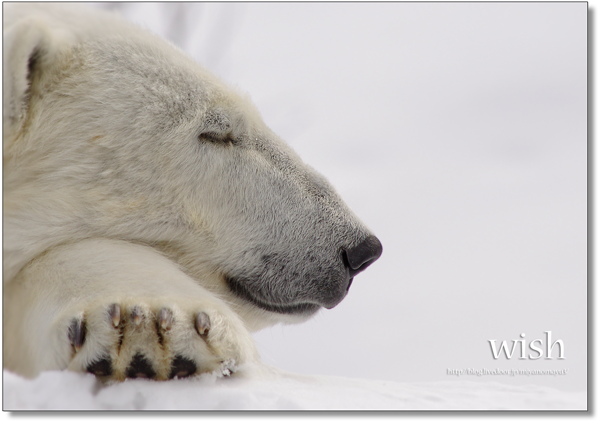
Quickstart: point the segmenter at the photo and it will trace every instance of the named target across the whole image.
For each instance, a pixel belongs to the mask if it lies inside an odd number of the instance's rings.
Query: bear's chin
[[[238,297],[248,302],[261,309],[274,313],[308,317],[318,312],[322,305],[316,303],[306,302],[287,304],[278,303],[278,304],[269,303],[261,299],[254,295],[246,288],[242,282],[235,278],[226,276],[224,280],[230,291],[234,293]]]

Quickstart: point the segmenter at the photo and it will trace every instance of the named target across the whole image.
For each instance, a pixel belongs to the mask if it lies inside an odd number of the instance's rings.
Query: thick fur
[[[267,127],[246,96],[232,90],[168,42],[109,13],[89,10],[75,5],[4,4],[4,12],[4,357],[5,367],[31,377],[46,369],[86,370],[118,380],[131,375],[131,367],[151,366],[150,376],[160,379],[173,377],[173,361],[192,362],[198,373],[217,370],[227,373],[258,357],[249,332],[279,322],[300,322],[322,307],[332,308],[347,295],[352,259],[344,252],[375,238],[347,207],[326,180],[307,165]],[[210,319],[208,333],[197,327],[200,314]],[[131,364],[137,355],[143,356],[145,364]],[[168,322],[161,326],[161,315],[169,314]]]

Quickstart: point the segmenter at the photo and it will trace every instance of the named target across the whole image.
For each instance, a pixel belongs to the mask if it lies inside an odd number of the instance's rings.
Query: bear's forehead
[[[238,121],[240,117],[248,123],[241,126],[262,127],[262,120],[258,112],[248,99],[221,81],[192,59],[176,48],[160,39],[132,39],[117,37],[90,41],[78,49],[84,57],[85,69],[80,79],[81,84],[90,85],[97,98],[106,98],[105,102],[124,104],[129,104],[134,108],[151,112],[157,119],[170,119],[170,124],[180,122],[192,122],[216,109],[220,113],[235,115]]]
[[[128,104],[119,117],[113,116],[113,122],[118,119],[128,124],[143,120],[147,130],[180,128],[184,127],[191,132],[201,130],[209,118],[218,120],[224,118],[232,123],[240,137],[239,147],[256,151],[276,167],[287,172],[297,172],[300,159],[290,147],[267,128],[254,105],[175,47],[158,38],[144,39],[115,37],[92,41],[80,48],[86,59],[86,71],[81,76],[81,82],[95,84],[95,91],[99,97],[91,99],[104,104]],[[112,96],[118,96],[120,100],[115,100]],[[148,112],[152,118],[148,120]]]
[[[117,38],[91,44],[88,54],[88,63],[92,71],[101,73],[100,77],[114,83],[122,82],[128,84],[127,94],[138,88],[144,88],[148,91],[161,95],[179,96],[183,93],[199,97],[209,98],[219,94],[222,89],[206,70],[173,47],[163,42],[162,48],[144,43],[136,43],[131,40]]]

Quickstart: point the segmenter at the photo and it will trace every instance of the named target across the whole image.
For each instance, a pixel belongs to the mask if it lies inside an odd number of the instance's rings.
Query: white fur
[[[72,5],[5,4],[4,11],[4,247],[5,367],[33,377],[43,369],[67,368],[80,371],[101,357],[111,357],[115,379],[124,379],[128,363],[138,351],[151,360],[160,380],[168,377],[170,361],[178,354],[194,361],[202,372],[220,369],[226,372],[258,358],[248,330],[255,330],[274,323],[303,321],[320,306],[333,307],[347,294],[347,273],[339,254],[371,234],[339,198],[331,186],[264,125],[257,110],[244,95],[232,90],[172,45],[114,15]],[[71,322],[84,318],[88,334],[81,350],[75,351],[67,335]],[[163,307],[173,312],[175,323],[158,345],[155,321]],[[210,316],[211,328],[205,340],[194,331],[193,319],[200,311]],[[117,303],[123,313],[120,332],[110,325],[109,308]],[[132,309],[142,310],[146,318],[139,327],[132,325]],[[234,278],[246,295],[232,292]]]

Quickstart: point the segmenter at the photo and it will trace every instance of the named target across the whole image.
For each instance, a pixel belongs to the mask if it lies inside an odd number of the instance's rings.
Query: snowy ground
[[[478,383],[467,381],[430,382],[426,383],[405,383],[322,376],[299,375],[266,368],[244,378],[217,378],[208,374],[197,378],[159,382],[147,380],[128,380],[124,383],[102,386],[93,375],[54,371],[44,373],[34,380],[27,380],[4,370],[4,387],[3,398],[4,410],[235,410],[583,410],[587,408],[585,392],[565,392],[542,386],[514,386],[493,382]]]

